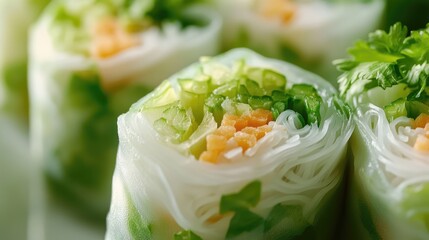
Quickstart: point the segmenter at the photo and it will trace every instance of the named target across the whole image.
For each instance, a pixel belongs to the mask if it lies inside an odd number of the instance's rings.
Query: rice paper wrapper
[[[429,206],[428,198],[429,190],[429,163],[427,154],[415,150],[400,139],[404,137],[400,129],[405,126],[410,125],[410,120],[405,117],[401,117],[390,123],[388,122],[383,109],[371,104],[362,104],[358,109],[355,118],[357,129],[351,139],[351,147],[354,158],[351,198],[349,204],[349,235],[357,239],[429,239],[429,226],[428,222]]]
[[[336,222],[341,199],[338,194],[343,176],[347,143],[353,129],[352,121],[348,116],[346,108],[340,101],[334,101],[335,88],[321,78],[288,63],[263,57],[247,49],[236,49],[212,59],[228,66],[243,58],[248,65],[271,68],[287,76],[288,84],[299,83],[313,84],[324,100],[321,112],[321,125],[314,124],[299,128],[293,119],[293,111],[287,111],[278,117],[276,124],[284,126],[290,136],[287,140],[279,140],[277,133],[268,134],[259,141],[253,156],[244,161],[215,165],[198,161],[192,155],[187,156],[179,152],[169,144],[160,140],[147,115],[137,110],[148,99],[149,95],[137,102],[128,113],[121,115],[118,120],[119,146],[115,171],[113,179],[112,202],[107,220],[108,225],[105,239],[247,239],[293,239],[299,237],[330,239]],[[173,86],[179,78],[191,78],[200,68],[200,64],[194,64],[168,79]],[[251,204],[252,207],[220,213],[231,199],[236,199],[239,205]]]
[[[117,148],[117,135],[116,118],[122,113],[126,112],[130,105],[168,76],[182,67],[196,60],[201,55],[213,54],[217,52],[221,21],[216,13],[205,7],[200,6],[188,9],[186,13],[201,20],[206,24],[201,27],[192,26],[182,29],[178,24],[166,23],[162,29],[153,27],[139,35],[143,44],[125,50],[111,57],[104,59],[96,59],[83,55],[61,51],[57,49],[51,37],[49,24],[52,18],[47,11],[32,30],[30,45],[30,84],[29,88],[31,100],[31,147],[39,168],[43,171],[53,189],[65,199],[85,210],[85,214],[95,216],[100,219],[104,219],[110,203],[111,180]]]
[[[363,1],[321,1],[317,0],[309,1],[280,1],[244,0],[238,1],[216,0],[216,5],[228,24],[223,26],[223,44],[226,49],[237,47],[247,47],[267,56],[286,60],[321,75],[336,86],[338,73],[331,61],[345,56],[345,50],[358,39],[363,38],[370,32],[376,29],[380,24],[384,7],[384,1],[377,0]],[[264,12],[259,6],[265,5],[271,6]],[[292,13],[288,13],[287,8],[294,9]]]

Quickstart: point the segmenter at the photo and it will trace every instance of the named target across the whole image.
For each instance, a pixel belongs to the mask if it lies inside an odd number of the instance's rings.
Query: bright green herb
[[[232,218],[227,232],[226,239],[230,239],[236,237],[245,232],[249,232],[257,228],[263,224],[264,219],[258,215],[248,210],[241,210],[236,212],[233,218]]]
[[[360,40],[348,51],[353,58],[334,61],[339,70],[344,72],[339,79],[340,89],[341,95],[350,101],[355,97],[362,93],[378,87],[387,91],[383,96],[375,96],[375,101],[385,95],[392,95],[394,101],[384,106],[387,117],[391,120],[400,116],[416,117],[421,113],[427,111],[428,103],[425,99],[428,91],[429,71],[429,27],[417,31],[413,31],[408,35],[407,28],[398,23],[391,27],[389,32],[378,30],[370,34],[366,41]],[[405,86],[402,91],[393,91],[393,87],[401,84]],[[406,96],[407,91],[411,94]]]
[[[129,213],[127,218],[128,226],[132,239],[142,239],[147,240],[152,238],[152,233],[151,226],[143,220],[137,209],[134,205],[130,196],[128,195],[127,199],[128,201],[128,209]]]
[[[261,194],[261,181],[253,181],[247,185],[241,190],[237,193],[222,196],[220,204],[220,213],[223,214],[230,212],[234,212],[235,213],[231,221],[227,232],[226,239],[229,239],[237,236],[245,232],[251,231],[263,224],[263,218],[256,214],[250,211],[250,209],[256,206],[260,200]]]
[[[310,224],[304,219],[302,211],[302,207],[297,205],[290,205],[278,204],[274,206],[264,223],[264,230],[265,236],[269,239],[293,239],[298,236],[301,235]],[[280,235],[277,233],[283,233]]]
[[[193,232],[189,230],[185,231],[185,230],[179,232],[174,235],[174,240],[202,240],[202,238],[197,235]]]
[[[220,212],[221,214],[229,212],[244,210],[251,208],[256,206],[260,199],[261,189],[261,181],[253,181],[244,187],[240,192],[228,195],[222,196],[220,204]]]

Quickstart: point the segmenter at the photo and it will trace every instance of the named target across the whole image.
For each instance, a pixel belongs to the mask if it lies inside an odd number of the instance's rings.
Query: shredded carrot
[[[219,154],[218,152],[210,151],[204,151],[200,156],[200,160],[203,161],[212,163],[216,163],[217,162],[217,158]]]
[[[257,132],[257,129],[254,127],[246,127],[242,129],[241,132],[246,133],[252,135],[254,135],[255,136]]]
[[[237,130],[237,131],[241,131],[244,128],[249,125],[249,123],[250,117],[247,115],[245,115],[236,120],[236,122],[234,126]]]
[[[267,133],[271,131],[272,129],[272,127],[267,125],[264,125],[257,128],[257,130],[256,135],[255,135],[258,140],[265,136],[266,134]]]
[[[422,113],[414,120],[413,125],[412,127],[415,128],[425,128],[426,124],[429,123],[429,115],[424,113]]]
[[[253,127],[258,127],[264,125],[268,122],[269,122],[273,120],[273,116],[271,112],[267,110],[263,109],[258,109],[252,112],[251,113],[249,121],[249,125]]]
[[[90,51],[92,56],[96,58],[107,58],[112,56],[124,50],[139,44],[138,39],[129,33],[124,30],[117,21],[111,18],[106,18],[101,20],[95,24],[92,30],[93,39],[92,40],[92,45]]]
[[[220,135],[226,137],[226,139],[229,139],[235,135],[236,129],[232,126],[220,126],[215,132],[215,134]]]
[[[221,151],[225,149],[226,147],[227,138],[224,136],[212,134],[211,134],[207,136],[207,150],[212,152]]]
[[[294,17],[297,10],[297,6],[296,5],[293,1],[289,0],[264,0],[266,1],[261,1],[262,5],[260,6],[259,11],[261,15],[267,18],[276,18],[280,19],[283,23],[288,23],[292,21]]]
[[[207,150],[203,152],[199,158],[202,161],[213,163],[216,163],[221,152],[225,151],[227,148],[227,143],[229,139],[233,139],[242,150],[243,152],[252,147],[256,144],[258,140],[265,136],[272,128],[267,124],[274,119],[270,111],[262,109],[257,109],[247,114],[240,116],[225,114],[222,119],[221,126],[206,138],[207,144]]]
[[[214,215],[207,220],[208,223],[212,223],[212,224],[217,222],[223,218],[224,216],[220,214],[215,214],[217,215]]]
[[[412,122],[411,127],[415,129],[418,128],[423,128],[425,133],[423,134],[418,135],[415,143],[414,144],[414,149],[420,151],[429,153],[429,114],[423,113],[422,113]]]
[[[416,140],[416,141],[414,145],[414,149],[416,149],[416,150],[429,153],[429,138],[423,135],[419,135]]]
[[[222,120],[222,121],[221,125],[224,126],[233,126],[233,128],[236,122],[239,118],[238,116],[233,115],[229,114],[225,114]]]
[[[234,136],[234,139],[241,148],[242,146],[243,151],[245,151],[249,148],[255,145],[257,140],[255,136],[251,134],[246,133],[239,131],[241,132],[237,132]]]

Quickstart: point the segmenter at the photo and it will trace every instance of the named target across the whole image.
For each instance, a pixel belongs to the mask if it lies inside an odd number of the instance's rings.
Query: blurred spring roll
[[[353,129],[348,107],[333,95],[337,92],[329,83],[317,76],[288,63],[263,57],[247,49],[236,49],[216,57],[206,58],[174,75],[145,97],[133,105],[128,113],[121,115],[118,120],[119,148],[113,181],[112,202],[108,218],[107,239],[246,239],[293,239],[299,237],[307,239],[331,239],[340,204],[338,194],[343,176],[347,141]]]
[[[398,23],[391,27],[389,33],[379,30],[370,34],[368,40],[358,42],[348,51],[353,58],[336,61],[337,66],[344,72],[339,79],[340,88],[342,96],[356,107],[355,118],[358,130],[352,138],[352,148],[354,156],[354,183],[357,190],[355,198],[351,199],[355,204],[351,208],[354,213],[355,229],[360,225],[361,235],[358,239],[429,239],[429,89],[428,85],[429,67],[429,28],[408,33],[407,28]]]
[[[52,187],[70,201],[77,204],[88,213],[104,218],[109,206],[111,180],[118,141],[117,136],[116,117],[127,110],[130,105],[171,74],[202,55],[217,53],[221,21],[217,14],[206,7],[194,5],[192,1],[98,1],[94,0],[64,1],[53,1],[48,7],[32,30],[30,46],[31,50],[30,74],[31,114],[31,139],[32,149]]]
[[[246,46],[268,56],[282,59],[291,62],[321,75],[335,85],[337,73],[332,65],[333,60],[345,56],[343,51],[357,39],[364,37],[370,32],[377,28],[383,11],[384,1],[380,0],[277,0],[242,0],[238,1],[216,0],[217,5],[225,20],[223,39],[224,47],[228,49],[239,46]]]
[[[49,0],[40,0],[36,1],[24,0],[19,0],[11,1],[1,0],[0,3],[0,114],[9,116],[23,124],[27,124],[28,118],[28,104],[27,81],[27,47],[28,31],[30,26],[42,9]]]

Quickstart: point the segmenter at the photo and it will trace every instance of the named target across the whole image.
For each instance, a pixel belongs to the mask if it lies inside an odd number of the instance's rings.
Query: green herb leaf
[[[345,97],[348,102],[353,102],[353,98],[357,97],[361,94],[378,87],[384,90],[400,84],[405,84],[407,88],[403,91],[412,92],[417,91],[419,95],[428,90],[427,89],[429,78],[429,25],[424,29],[414,31],[409,35],[406,27],[399,23],[392,25],[388,33],[384,31],[380,30],[370,33],[368,39],[359,41],[349,51],[352,59],[343,59],[334,61],[340,71],[344,72],[338,79],[339,87],[341,96]],[[394,104],[385,106],[390,120],[393,117],[402,115],[404,108],[398,105]],[[404,105],[410,106],[410,109],[423,109],[421,103],[417,102],[408,102]],[[392,99],[398,99],[403,97],[401,91],[396,91],[394,96],[388,96]],[[413,110],[411,115],[414,116],[418,113]],[[407,108],[409,116],[410,111]]]
[[[264,223],[264,237],[268,239],[293,239],[298,236],[304,232],[306,228],[311,225],[304,219],[302,211],[302,207],[297,205],[292,205],[278,204],[272,208],[272,209]]]
[[[248,210],[248,209],[257,205],[260,199],[261,193],[261,181],[253,181],[244,187],[240,192],[222,196],[220,204],[220,213],[223,214],[229,212]]]
[[[236,212],[234,216],[231,220],[229,227],[227,231],[226,239],[230,239],[238,236],[243,233],[252,231],[253,230],[263,225],[264,219],[256,214],[251,212],[252,211],[244,210],[240,210]]]
[[[189,230],[182,230],[174,235],[174,240],[202,240],[202,238],[201,237],[197,235],[193,232]]]
[[[152,239],[152,231],[150,225],[142,219],[142,217],[139,213],[137,209],[134,205],[132,201],[130,196],[128,195],[127,200],[128,198],[128,219],[127,217],[128,224],[128,228],[130,232],[132,239],[143,239],[145,240]]]

